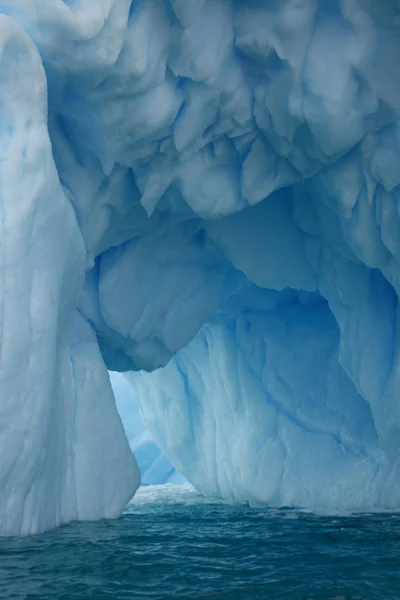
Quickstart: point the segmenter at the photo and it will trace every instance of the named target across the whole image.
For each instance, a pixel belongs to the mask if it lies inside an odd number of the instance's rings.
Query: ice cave
[[[139,470],[129,441],[150,481],[188,480],[203,494],[256,505],[295,506],[328,511],[365,511],[400,508],[400,354],[398,297],[400,288],[400,0],[0,0],[0,535],[31,535],[70,521],[118,517],[140,484]],[[109,373],[119,400],[118,414]]]

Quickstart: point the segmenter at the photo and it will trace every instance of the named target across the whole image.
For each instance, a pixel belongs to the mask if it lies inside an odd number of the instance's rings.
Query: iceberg
[[[133,388],[121,373],[111,372],[110,377],[113,392],[115,396],[117,409],[123,423],[127,439],[137,461],[140,473],[141,482],[143,486],[158,486],[168,484],[185,484],[185,478],[171,463],[154,441],[148,430],[143,425],[139,399]]]
[[[69,521],[117,517],[140,485],[140,472],[129,443],[136,447],[142,472],[162,458],[157,476],[168,478],[166,468],[176,469],[203,494],[243,502],[342,510],[375,510],[400,508],[400,361],[398,300],[400,289],[400,4],[398,0],[276,0],[0,0],[0,535],[31,535]],[[121,411],[129,441],[116,407],[109,371],[125,373],[135,399]],[[136,422],[139,409],[149,438],[133,442],[126,422]]]

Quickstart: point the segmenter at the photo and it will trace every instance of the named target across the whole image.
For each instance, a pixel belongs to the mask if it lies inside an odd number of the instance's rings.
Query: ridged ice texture
[[[143,421],[173,462],[205,496],[221,497],[256,505],[266,502],[274,506],[299,506],[322,510],[368,510],[375,506],[396,507],[399,502],[398,486],[393,480],[393,467],[382,454],[370,407],[358,393],[338,362],[338,329],[327,304],[320,296],[299,297],[293,292],[279,293],[268,291],[258,295],[255,312],[229,312],[218,316],[204,326],[188,347],[178,352],[168,365],[152,374],[144,373],[126,375],[140,398]],[[247,307],[253,305],[250,291],[243,298]],[[163,428],[158,424],[161,413]]]
[[[34,533],[69,520],[117,515],[139,484],[139,474],[116,409],[106,368],[119,371],[167,368],[135,379],[149,430],[177,467],[204,491],[247,500],[326,506],[399,507],[400,371],[398,316],[400,240],[400,4],[398,0],[127,0],[0,0],[0,534]]]

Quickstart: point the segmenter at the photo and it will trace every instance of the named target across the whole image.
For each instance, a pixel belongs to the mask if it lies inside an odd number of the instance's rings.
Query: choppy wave
[[[324,517],[298,510],[257,508],[204,498],[189,484],[142,487],[120,519],[88,523],[73,523],[42,535],[29,538],[0,539],[0,598],[19,600],[157,600],[306,600],[398,600],[400,596],[400,519],[395,515],[360,515],[356,517]]]

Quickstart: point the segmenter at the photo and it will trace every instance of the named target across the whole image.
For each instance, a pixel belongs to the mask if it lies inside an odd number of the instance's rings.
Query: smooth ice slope
[[[159,372],[128,376],[138,390],[146,425],[161,448],[201,491],[244,500],[339,508],[400,507],[400,378],[398,295],[400,291],[400,3],[396,0],[73,0],[0,0],[0,534],[31,534],[70,520],[117,516],[139,485],[139,474],[115,406],[107,370]]]
[[[140,409],[139,400],[132,387],[127,381],[122,374],[113,372],[110,375],[113,392],[115,396],[116,404],[118,411],[124,426],[125,432],[131,448],[135,455],[140,472],[142,485],[184,484],[185,479],[175,468],[164,454],[160,450],[143,424]]]

